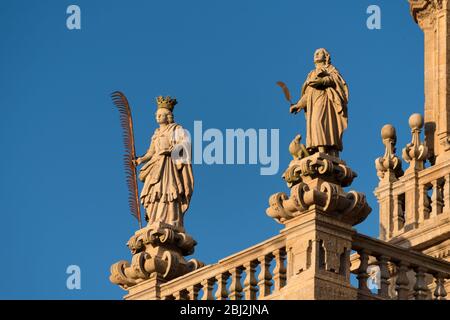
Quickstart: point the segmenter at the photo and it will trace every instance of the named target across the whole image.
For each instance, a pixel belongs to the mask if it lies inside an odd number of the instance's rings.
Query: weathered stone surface
[[[121,261],[111,266],[111,274],[110,278],[111,282],[120,285],[122,288],[127,289],[143,281],[153,277],[157,277],[165,281],[170,280],[199,268],[205,264],[193,259],[187,262],[183,257],[192,254],[196,243],[194,239],[185,233],[179,232],[172,226],[159,222],[139,230],[130,239],[127,244],[132,254],[131,264],[126,261]]]
[[[321,153],[317,153],[302,159],[293,159],[283,176],[291,190],[289,198],[283,191],[270,196],[269,203],[270,207],[265,212],[281,224],[313,207],[316,207],[325,213],[335,217],[337,219],[355,225],[363,221],[371,211],[364,195],[355,191],[345,192],[342,188],[349,185],[357,175],[343,161],[336,157]]]

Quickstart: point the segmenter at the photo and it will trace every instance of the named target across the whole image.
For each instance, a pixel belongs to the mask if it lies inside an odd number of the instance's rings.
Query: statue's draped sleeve
[[[347,120],[347,106],[349,97],[349,93],[347,84],[336,68],[333,66],[329,66],[328,70],[329,76],[333,80],[334,86],[328,87],[326,90],[328,97],[333,101],[337,112],[343,117]]]
[[[181,181],[178,182],[182,184],[183,195],[182,212],[187,211],[193,191],[194,187],[194,180],[193,176],[192,165],[190,157],[191,153],[191,145],[189,139],[184,130],[180,125],[176,125],[173,144],[174,146],[183,146],[184,148],[183,152],[189,152],[189,161],[182,161],[181,158],[173,160],[175,164],[180,175]]]

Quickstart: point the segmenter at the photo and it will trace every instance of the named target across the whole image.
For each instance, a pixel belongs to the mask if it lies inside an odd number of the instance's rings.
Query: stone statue
[[[127,245],[132,254],[131,263],[125,260],[121,260],[111,266],[110,281],[126,289],[144,281],[151,279],[164,282],[180,276],[202,267],[203,263],[195,259],[186,260],[185,257],[193,254],[197,243],[184,229],[184,215],[189,206],[193,190],[194,180],[190,158],[191,150],[189,135],[180,125],[174,122],[173,110],[177,102],[175,98],[158,96],[157,103],[156,120],[159,125],[153,135],[147,152],[142,157],[135,157],[135,153],[131,112],[128,102],[124,94],[116,91],[113,95],[113,102],[119,109],[121,116],[121,123],[124,130],[124,139],[126,150],[124,159],[129,189],[129,200],[131,212],[140,220],[139,199],[146,212],[147,227],[140,227],[128,241]],[[138,177],[144,183],[139,198],[137,190],[137,181],[136,168],[142,164]]]
[[[179,146],[185,146],[190,147],[188,138],[182,126],[174,122],[173,115],[173,109],[177,102],[176,99],[161,96],[157,98],[157,105],[156,120],[159,125],[152,136],[150,146],[146,154],[140,157],[135,160],[136,165],[144,164],[140,170],[139,174],[139,178],[144,184],[140,196],[141,203],[144,207],[146,211],[146,219],[149,225],[159,222],[165,223],[172,226],[181,232],[184,232],[183,221],[184,214],[188,208],[193,191],[194,182],[191,163],[184,161],[187,158],[173,151]],[[190,149],[182,148],[179,151],[190,153]]]
[[[279,80],[276,84],[282,88],[285,98],[291,105],[290,109],[291,113],[297,113],[301,110],[305,110],[306,120],[306,146],[300,143],[302,137],[299,133],[289,145],[289,151],[293,158],[284,172],[282,177],[290,190],[290,196],[284,192],[278,192],[269,197],[269,206],[266,211],[267,215],[273,218],[280,223],[285,223],[290,220],[313,209],[333,217],[348,224],[355,225],[363,222],[371,211],[364,194],[353,190],[347,191],[343,189],[350,186],[357,174],[339,157],[339,153],[343,148],[342,138],[343,132],[347,127],[348,86],[335,67],[331,63],[330,55],[325,48],[315,50],[314,59],[316,69],[310,72],[302,88],[302,96],[296,104],[291,103],[291,95],[286,85]]]
[[[343,132],[347,127],[347,119],[348,89],[347,84],[338,71],[331,63],[331,59],[330,55],[326,49],[321,48],[316,50],[314,57],[314,61],[316,68],[310,72],[302,88],[300,100],[290,108],[290,113],[296,113],[301,110],[305,110],[306,122],[306,147],[312,154],[317,151],[338,157],[339,151],[343,150],[342,138]]]

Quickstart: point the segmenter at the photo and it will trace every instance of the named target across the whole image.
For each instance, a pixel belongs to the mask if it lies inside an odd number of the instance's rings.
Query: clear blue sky
[[[307,73],[313,68],[312,55],[316,48],[325,47],[331,52],[334,64],[347,80],[350,89],[349,128],[345,133],[343,158],[359,175],[351,187],[365,193],[374,211],[357,229],[372,236],[378,236],[378,207],[372,192],[378,182],[373,160],[384,152],[379,133],[383,124],[390,122],[398,129],[398,151],[411,139],[407,122],[410,114],[423,111],[423,34],[410,16],[407,1],[378,0],[320,1],[204,0],[134,1],[66,0],[41,1],[4,0],[0,2],[0,90],[1,94],[0,141],[1,150],[0,165],[0,257],[0,298],[120,299],[125,292],[108,281],[111,263],[131,257],[125,243],[138,227],[128,210],[122,162],[123,150],[118,115],[109,98],[111,91],[122,90],[127,94],[133,109],[138,153],[143,153],[156,126],[154,119],[154,97],[161,94],[176,96],[179,101],[175,114],[177,122],[192,130],[194,120],[202,120],[204,128],[280,129],[280,170],[277,176],[260,176],[258,165],[194,165],[195,191],[185,222],[188,231],[198,242],[195,257],[209,264],[277,234],[281,226],[265,215],[270,194],[288,190],[280,176],[291,159],[286,147],[298,131],[304,133],[304,116],[291,116],[276,81],[281,80],[288,84],[296,98]],[[80,5],[82,12],[82,30],[70,31],[66,28],[66,8],[71,4]],[[73,264],[80,265],[82,274],[82,290],[66,290],[66,267]],[[366,8],[372,4],[380,5],[382,12],[382,30],[368,30]]]

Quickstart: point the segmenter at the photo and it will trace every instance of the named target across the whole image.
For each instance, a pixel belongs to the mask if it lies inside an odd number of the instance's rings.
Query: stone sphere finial
[[[381,136],[383,140],[387,139],[391,139],[395,140],[396,138],[396,132],[394,127],[390,124],[387,124],[383,126],[381,130]]]
[[[424,123],[422,115],[418,113],[414,113],[416,114],[412,114],[409,119],[409,125],[412,130],[417,130],[422,128]]]
[[[409,121],[409,125],[411,129],[412,137],[411,143],[407,144],[402,153],[403,158],[406,162],[410,163],[410,167],[404,172],[407,174],[420,171],[424,169],[424,164],[427,158],[428,153],[428,149],[425,143],[422,143],[420,137],[421,130],[424,124],[423,118],[421,114],[415,113],[410,116]]]
[[[396,150],[395,146],[397,137],[396,136],[396,131],[393,125],[387,124],[382,127],[381,131],[381,135],[385,148],[385,152],[384,156],[380,157],[375,160],[375,164],[377,171],[378,176],[382,181],[391,183],[392,182],[397,181],[398,178],[403,175],[402,164],[401,160],[395,155]]]

